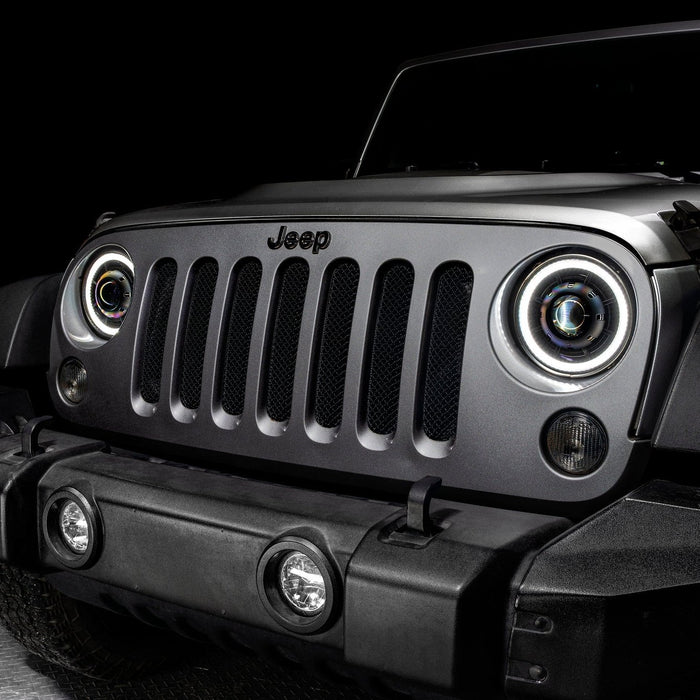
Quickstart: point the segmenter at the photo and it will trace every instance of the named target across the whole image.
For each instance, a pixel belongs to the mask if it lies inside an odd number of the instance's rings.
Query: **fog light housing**
[[[598,468],[606,456],[608,445],[607,433],[602,425],[596,418],[582,411],[567,411],[554,417],[545,428],[543,440],[543,448],[550,463],[559,470],[571,476],[583,476],[589,474]]]
[[[63,362],[59,370],[58,377],[58,387],[61,395],[69,404],[76,404],[81,402],[84,398],[87,392],[87,372],[83,364],[78,360],[74,358],[69,358]]]
[[[70,568],[83,568],[92,563],[99,552],[101,545],[101,528],[98,508],[88,498],[75,488],[67,487],[54,492],[49,498],[43,510],[42,527],[45,541],[50,551],[65,565]]]
[[[257,581],[260,597],[269,614],[283,627],[296,633],[307,634],[324,630],[336,619],[340,596],[339,578],[328,557],[317,547],[306,539],[290,536],[276,541],[265,551],[258,564]]]

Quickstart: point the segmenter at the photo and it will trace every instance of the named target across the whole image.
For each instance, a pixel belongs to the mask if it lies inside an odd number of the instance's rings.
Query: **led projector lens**
[[[70,403],[76,404],[82,401],[87,391],[87,372],[84,366],[76,359],[71,358],[63,362],[59,370],[58,379],[58,385],[60,392],[65,399]]]
[[[607,435],[602,425],[592,416],[581,411],[568,411],[559,415],[552,420],[545,432],[544,443],[544,448],[548,458],[553,465],[564,473],[574,476],[582,476],[590,473],[599,467],[607,452],[608,442]]]
[[[84,315],[92,328],[100,337],[108,339],[116,335],[131,305],[134,270],[134,266],[130,258],[120,250],[109,250],[101,249],[88,261],[83,278],[81,296]]]
[[[84,554],[88,549],[90,542],[90,530],[88,520],[86,515],[81,508],[75,501],[67,500],[61,507],[58,520],[61,537],[68,548],[73,552],[77,554]]]
[[[632,299],[623,277],[608,264],[584,254],[570,254],[551,258],[536,265],[523,280],[513,304],[513,321],[517,337],[525,353],[537,364],[551,373],[568,376],[589,376],[609,368],[620,358],[626,348],[633,331],[634,319]]]
[[[298,551],[293,551],[286,556],[280,564],[278,585],[284,600],[295,612],[304,615],[315,615],[321,612],[326,603],[326,585],[322,573],[310,557]]]

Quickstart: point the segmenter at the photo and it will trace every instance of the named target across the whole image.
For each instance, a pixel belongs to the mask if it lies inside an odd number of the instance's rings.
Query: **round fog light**
[[[64,565],[70,568],[77,569],[90,566],[100,554],[102,543],[102,521],[96,504],[75,488],[67,486],[56,491],[49,497],[43,509],[42,520],[42,528],[45,542],[52,553]]]
[[[76,404],[82,401],[87,391],[87,371],[81,362],[76,359],[72,358],[64,361],[60,368],[58,376],[58,387],[65,400],[72,404]]]
[[[332,561],[316,545],[304,538],[288,535],[271,543],[261,556],[257,570],[257,583],[261,601],[268,612],[282,627],[299,634],[312,634],[327,628],[338,619],[341,591],[340,581]]]
[[[592,416],[580,411],[569,411],[559,415],[552,420],[546,429],[544,439],[544,447],[547,457],[554,466],[567,474],[574,476],[582,476],[590,473],[599,467],[606,455],[608,444],[607,434],[599,421]]]
[[[77,554],[82,554],[87,551],[90,543],[90,530],[87,516],[75,501],[67,500],[60,509],[59,518],[59,527],[62,538],[65,543],[71,550]]]
[[[319,613],[325,605],[326,599],[326,585],[322,574],[311,558],[299,551],[293,551],[283,559],[279,569],[279,585],[283,598],[294,611],[306,615],[314,615]]]

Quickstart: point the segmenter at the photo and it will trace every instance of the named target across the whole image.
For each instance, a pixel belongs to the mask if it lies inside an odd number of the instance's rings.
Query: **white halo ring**
[[[91,295],[92,282],[97,271],[106,263],[114,261],[123,264],[130,272],[133,278],[134,272],[134,266],[132,262],[126,255],[113,251],[102,254],[93,261],[84,277],[83,288],[83,307],[90,323],[99,333],[108,338],[115,336],[120,328],[107,325],[99,316],[94,309],[92,302]]]
[[[592,374],[611,364],[623,349],[628,338],[631,322],[631,310],[626,291],[616,277],[602,264],[584,257],[566,257],[550,261],[545,264],[527,280],[517,302],[516,314],[520,333],[526,349],[539,364],[558,373],[568,375],[583,375]],[[613,338],[603,352],[588,360],[581,362],[567,362],[553,357],[545,351],[533,333],[529,320],[529,307],[542,282],[552,275],[563,270],[571,268],[588,272],[602,280],[610,289],[617,303],[618,323]]]

